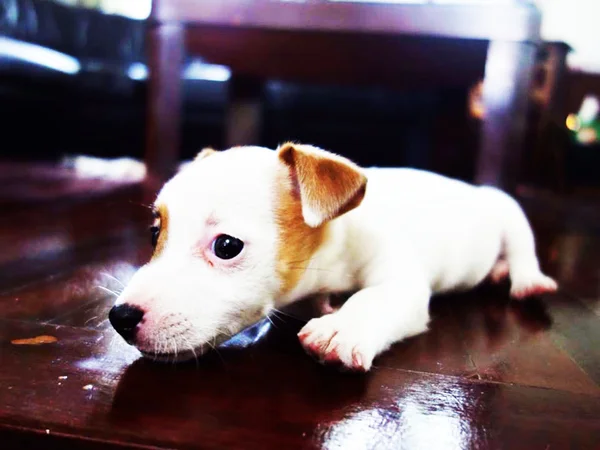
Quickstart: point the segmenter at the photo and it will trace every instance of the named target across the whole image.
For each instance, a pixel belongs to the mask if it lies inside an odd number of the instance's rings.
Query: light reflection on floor
[[[473,422],[473,418],[478,418],[484,409],[473,394],[473,389],[448,378],[447,382],[431,383],[427,379],[414,382],[409,385],[392,387],[374,386],[372,395],[377,399],[382,389],[388,391],[384,402],[370,408],[363,409],[359,408],[349,413],[346,418],[330,426],[324,433],[324,449],[369,449],[390,448],[451,450],[469,448],[476,433],[476,441],[486,440],[486,426],[479,422]],[[371,381],[376,384],[377,377]]]

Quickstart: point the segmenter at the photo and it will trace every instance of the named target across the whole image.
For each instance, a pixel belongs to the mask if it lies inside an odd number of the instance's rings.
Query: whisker
[[[168,353],[168,337],[166,334],[166,332],[161,332],[161,345],[162,343],[161,349],[161,353]]]
[[[302,320],[300,317],[290,314],[273,307],[271,310],[271,312],[283,315],[297,320]]]
[[[268,321],[272,324],[274,328],[278,329],[278,328],[270,317],[267,315],[266,317]]]
[[[157,355],[162,352],[163,341],[162,340],[162,332],[160,331],[159,330],[158,335],[155,344],[156,344],[155,353]],[[157,357],[155,355],[154,359],[156,360]]]
[[[121,294],[110,289],[100,285],[96,286],[96,287],[105,291],[117,297]]]
[[[189,349],[192,353],[193,354],[197,369],[199,367],[199,363],[198,356],[194,348],[191,344],[188,339],[183,336],[182,337],[182,338],[186,344],[187,349]]]
[[[176,340],[172,338],[170,340],[174,348],[174,363],[177,359],[178,353],[178,349]]]
[[[225,362],[216,345],[214,345],[210,343],[210,341],[205,342],[213,349],[223,364],[224,366],[225,364]],[[216,344],[216,337],[212,339],[215,339],[214,342]]]
[[[334,272],[330,269],[326,269],[318,267],[311,267],[310,264],[314,261],[310,259],[291,261],[288,263],[288,268],[294,270],[307,270],[327,272]],[[354,275],[347,274],[348,277],[352,277]],[[308,265],[304,265],[304,263],[308,263]]]
[[[118,283],[124,288],[125,286],[125,284],[117,278],[109,273],[107,272],[102,272],[101,274],[110,278]]]
[[[130,200],[129,199],[129,203],[149,209],[153,210],[155,208],[151,205],[145,204],[143,203]]]
[[[98,318],[99,316],[97,315],[88,319],[84,322],[84,325],[86,325],[90,322]]]
[[[108,318],[107,318],[103,320],[96,325],[96,328],[101,328],[107,321],[108,323]]]
[[[269,314],[274,318],[275,318],[282,321],[283,322],[285,322],[285,319],[279,316],[277,312],[272,310]]]
[[[227,338],[231,338],[234,334],[235,333],[231,333],[229,330],[220,328],[216,328],[209,330],[204,330],[215,336],[215,340],[218,334],[220,334],[226,337]]]

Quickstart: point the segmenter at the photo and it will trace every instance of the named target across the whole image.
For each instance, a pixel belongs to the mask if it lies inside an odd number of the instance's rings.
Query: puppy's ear
[[[201,150],[197,155],[194,160],[195,161],[199,161],[203,159],[216,153],[218,152],[212,148],[208,147]]]
[[[311,146],[287,143],[280,146],[277,150],[279,159],[289,168],[294,189],[299,193],[302,207],[302,212],[305,223],[312,227],[316,227],[353,209],[361,203],[365,195],[367,179],[359,167],[347,159],[329,152]]]

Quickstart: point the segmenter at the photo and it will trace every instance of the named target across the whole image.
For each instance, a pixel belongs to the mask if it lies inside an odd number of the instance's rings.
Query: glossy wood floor
[[[295,337],[303,319],[288,317],[258,324],[214,354],[187,365],[158,365],[140,360],[137,352],[115,335],[106,319],[113,296],[103,288],[117,291],[130,274],[149,257],[147,193],[139,186],[72,180],[67,173],[42,168],[0,165],[0,348],[0,448],[134,448],[271,449],[316,448],[339,449],[600,449],[600,214],[597,202],[558,200],[525,190],[522,196],[539,237],[540,253],[545,268],[563,283],[560,293],[520,304],[507,301],[507,286],[484,286],[472,293],[435,299],[431,307],[431,332],[399,344],[378,359],[368,375],[341,374],[316,364],[305,355]],[[47,344],[27,345],[17,340],[46,336]]]

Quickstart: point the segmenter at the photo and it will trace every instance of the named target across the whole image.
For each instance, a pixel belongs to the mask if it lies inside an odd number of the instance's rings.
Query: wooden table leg
[[[158,182],[163,182],[173,174],[178,160],[181,130],[182,100],[181,75],[183,63],[184,46],[182,26],[177,24],[158,24],[150,26],[148,33],[148,68],[149,66],[147,117],[147,136],[145,160],[147,165],[149,179]]]
[[[477,183],[495,186],[510,192],[515,189],[519,174],[529,101],[529,89],[534,69],[536,45],[530,43],[492,41],[488,49],[483,92],[485,115],[475,177]]]
[[[260,145],[262,124],[262,103],[261,105],[262,81],[251,77],[246,77],[233,74],[230,80],[228,90],[228,101],[225,136],[225,143],[227,148],[236,146],[247,145]]]

